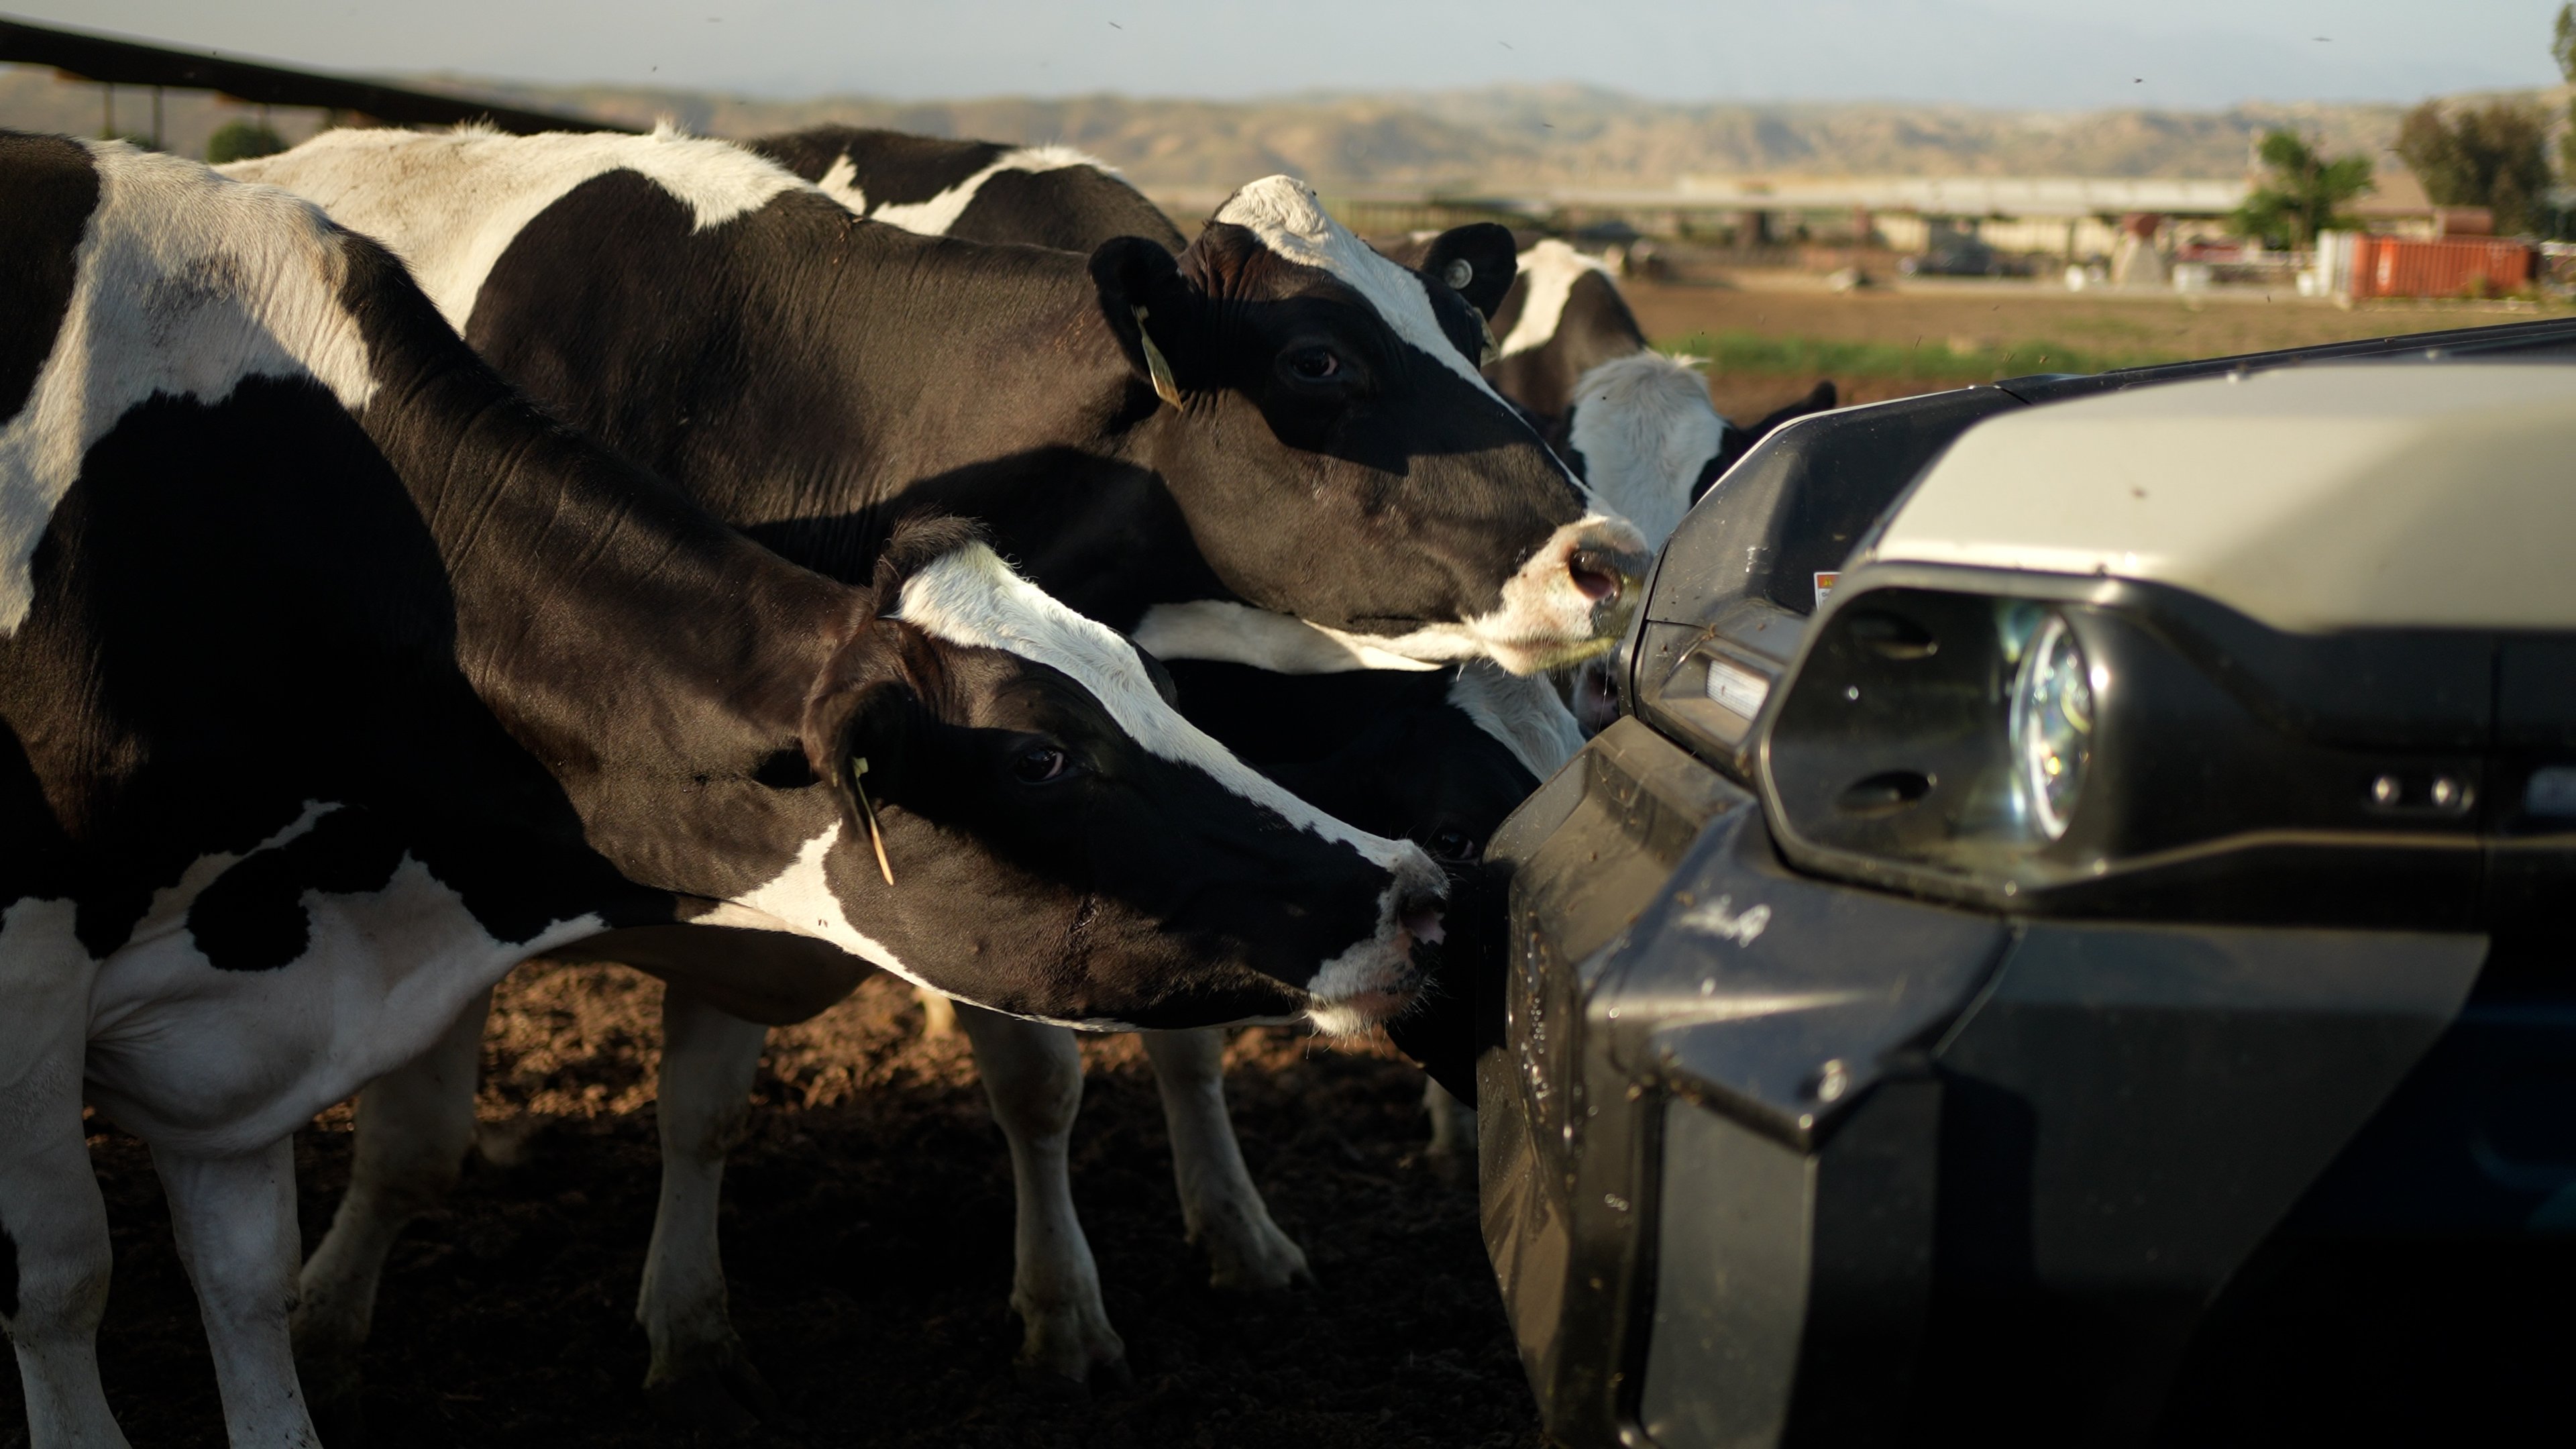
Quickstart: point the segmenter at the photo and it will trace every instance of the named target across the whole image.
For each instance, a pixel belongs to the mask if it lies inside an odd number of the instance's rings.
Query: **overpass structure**
[[[441,125],[480,121],[509,132],[630,130],[600,121],[404,87],[370,79],[303,70],[206,51],[175,48],[134,39],[38,25],[0,15],[0,62],[51,67],[64,77],[115,86],[198,89],[254,104],[317,108],[353,119],[408,125]]]

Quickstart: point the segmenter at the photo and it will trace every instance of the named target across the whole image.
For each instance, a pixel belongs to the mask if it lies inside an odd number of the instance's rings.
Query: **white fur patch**
[[[877,220],[915,233],[945,236],[986,183],[1005,172],[1039,173],[1082,166],[1115,176],[1115,170],[1100,160],[1070,148],[1052,145],[1011,150],[964,180],[923,202],[885,205],[873,213],[865,211],[863,194],[852,184],[847,189],[862,200],[852,208]],[[829,192],[831,176],[850,166],[845,154],[826,177],[824,188]]]
[[[1704,465],[1719,452],[1728,423],[1715,411],[1705,378],[1687,360],[1645,350],[1597,365],[1582,376],[1572,399],[1571,447],[1583,457],[1587,476],[1600,500],[1636,525],[1650,550],[1660,550],[1691,505],[1690,491]]]
[[[784,192],[814,188],[776,164],[726,142],[688,136],[666,126],[647,136],[594,133],[511,136],[476,127],[432,133],[379,129],[329,130],[289,152],[228,165],[225,174],[286,187],[320,204],[342,225],[372,236],[404,257],[425,292],[460,332],[490,271],[513,240],[537,216],[583,182],[622,169],[640,174],[689,207],[700,232],[752,211]]]
[[[233,1155],[270,1144],[374,1078],[415,1056],[444,1033],[466,1003],[522,959],[605,929],[596,915],[555,922],[526,943],[493,939],[452,889],[406,853],[382,889],[302,895],[310,936],[304,955],[274,970],[224,971],[212,967],[185,926],[191,904],[238,859],[220,855],[202,858],[161,891],[132,935],[101,967],[92,996],[88,1074],[91,1096],[114,1120],[161,1148],[201,1155]],[[297,820],[256,849],[272,850],[309,831],[338,806],[313,802]]]
[[[67,313],[26,405],[0,429],[0,636],[16,632],[32,606],[31,556],[88,452],[132,408],[158,393],[220,403],[243,378],[312,376],[354,412],[364,407],[377,387],[366,348],[338,295],[347,270],[338,239],[319,210],[279,191],[227,182],[200,165],[114,143],[89,143],[101,196],[74,254],[75,284]]]
[[[1489,661],[1477,660],[1465,664],[1448,692],[1448,700],[1484,731],[1509,747],[1520,763],[1542,782],[1551,777],[1583,746],[1583,734],[1548,678],[1511,675]]]
[[[1211,220],[1241,226],[1252,232],[1269,249],[1289,261],[1322,270],[1348,286],[1370,304],[1402,340],[1441,363],[1504,408],[1508,406],[1439,325],[1420,276],[1383,256],[1327,214],[1311,186],[1281,174],[1250,183],[1235,193]]]
[[[1518,277],[1525,287],[1523,306],[1509,333],[1500,343],[1499,352],[1505,357],[1544,346],[1555,335],[1575,282],[1586,273],[1610,274],[1605,262],[1580,252],[1559,239],[1544,239],[1518,256]]]
[[[857,184],[855,166],[845,152],[838,156],[816,183],[817,188],[860,216],[866,215],[870,203],[862,187]]]
[[[1437,663],[1388,652],[1360,636],[1338,632],[1296,617],[1221,599],[1151,605],[1131,635],[1137,644],[1160,659],[1216,661],[1246,664],[1287,675],[1325,674],[1370,669],[1426,671],[1440,667]]]
[[[56,899],[23,899],[0,904],[0,998],[10,1005],[0,1016],[0,1144],[18,1145],[41,1130],[44,1117],[64,1111],[77,1119],[83,1039],[96,965],[76,936],[76,903]]]
[[[1396,637],[1357,636],[1326,629],[1333,636],[1411,659],[1448,661],[1488,657],[1513,674],[1528,674],[1577,662],[1615,647],[1609,633],[1592,633],[1595,604],[1574,585],[1569,572],[1572,554],[1584,549],[1604,549],[1636,559],[1644,557],[1643,543],[1635,528],[1621,517],[1595,513],[1558,528],[1504,584],[1502,603],[1494,610],[1463,622],[1430,624]],[[1627,608],[1633,609],[1641,580],[1630,578],[1621,581]]]
[[[1428,870],[1430,861],[1410,842],[1389,841],[1363,832],[1315,809],[1247,766],[1164,702],[1129,642],[1105,626],[1071,610],[1011,570],[988,548],[974,544],[954,551],[919,570],[904,584],[897,617],[948,643],[1001,650],[1060,670],[1091,692],[1121,728],[1151,754],[1207,774],[1231,792],[1324,839],[1349,846],[1371,862],[1402,875],[1416,863]]]

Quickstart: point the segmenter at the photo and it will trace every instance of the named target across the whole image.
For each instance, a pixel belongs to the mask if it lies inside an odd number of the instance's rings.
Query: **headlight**
[[[2084,652],[2064,616],[2051,611],[2022,652],[2009,706],[2009,732],[2022,800],[2032,822],[2051,841],[2063,836],[2081,790],[2091,757],[2094,708],[2092,680]]]
[[[1772,684],[1747,745],[1775,843],[1790,864],[1821,874],[2019,913],[2121,913],[2251,921],[2362,921],[2455,929],[2480,895],[2480,744],[2497,694],[2488,638],[2421,630],[2279,631],[2176,588],[2096,577],[1873,563],[1847,577],[1793,662]]]

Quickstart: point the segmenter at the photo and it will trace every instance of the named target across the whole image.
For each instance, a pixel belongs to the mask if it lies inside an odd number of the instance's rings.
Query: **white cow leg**
[[[1082,1065],[1072,1032],[1064,1028],[1007,1017],[959,1001],[957,1021],[968,1037],[990,1104],[1008,1143],[1016,1192],[1015,1271],[1011,1305],[1024,1324],[1024,1344],[1018,1360],[1023,1380],[1037,1387],[1087,1386],[1095,1372],[1116,1383],[1127,1379],[1123,1342],[1109,1324],[1100,1291],[1096,1265],[1077,1217],[1070,1193],[1068,1145],[1082,1095]]]
[[[925,1039],[943,1040],[954,1036],[958,1032],[957,1016],[953,1000],[943,993],[927,987],[915,987],[915,999],[923,1015],[923,1035]]]
[[[300,1236],[297,1221],[292,1138],[240,1156],[200,1157],[154,1149],[154,1162],[169,1201],[177,1245],[198,1297],[212,1355],[232,1449],[319,1449],[320,1441],[305,1409],[294,1362],[288,1318],[296,1297]]]
[[[1225,1036],[1219,1028],[1139,1033],[1155,1071],[1170,1137],[1176,1182],[1189,1240],[1202,1248],[1211,1259],[1213,1285],[1227,1290],[1278,1289],[1312,1277],[1301,1248],[1276,1226],[1250,1177],[1224,1101],[1222,1058]]]
[[[404,1226],[444,1201],[457,1179],[475,1133],[474,1103],[490,997],[489,991],[474,996],[447,1031],[421,1056],[370,1083],[360,1094],[356,1111],[351,1180],[327,1233],[300,1272],[298,1301],[290,1322],[296,1355],[314,1416],[334,1440],[353,1440],[360,1434],[360,1353],[370,1331],[377,1291],[389,1253]]]
[[[0,1110],[0,1248],[13,1272],[0,1311],[23,1380],[30,1449],[123,1449],[127,1443],[105,1403],[94,1341],[108,1296],[111,1262],[110,1230],[84,1138],[79,1087],[83,1051],[78,1017],[68,1017],[65,1030],[7,1088]]]
[[[678,986],[666,986],[663,1005],[664,1048],[658,1081],[657,1117],[662,1157],[660,1198],[636,1312],[652,1347],[645,1394],[663,1414],[704,1427],[739,1431],[777,1411],[777,1402],[731,1327],[719,1242],[720,1193],[726,1155],[741,1140],[749,1115],[748,1099],[767,1029],[719,1010]]]
[[[1426,1078],[1423,1104],[1431,1122],[1431,1140],[1427,1151],[1435,1158],[1452,1159],[1475,1156],[1477,1151],[1477,1113],[1434,1080]]]

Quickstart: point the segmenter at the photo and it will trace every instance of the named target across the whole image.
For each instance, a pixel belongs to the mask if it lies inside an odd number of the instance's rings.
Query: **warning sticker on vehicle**
[[[1838,582],[1839,576],[1838,571],[1820,571],[1813,574],[1815,603],[1816,607],[1820,609]]]

